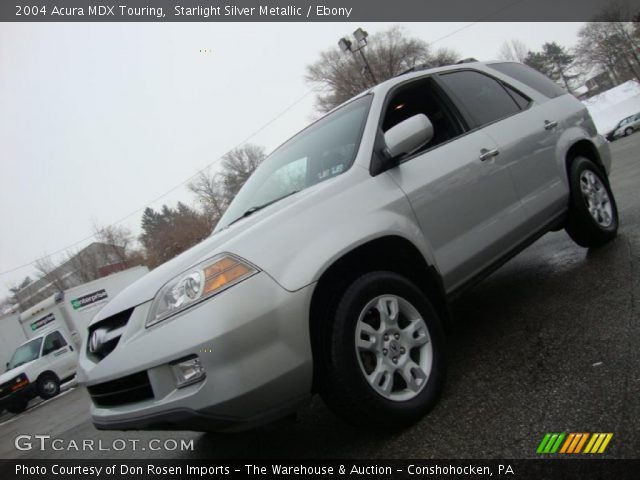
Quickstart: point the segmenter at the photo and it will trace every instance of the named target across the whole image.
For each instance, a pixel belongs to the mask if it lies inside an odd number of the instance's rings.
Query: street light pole
[[[374,85],[375,85],[379,84],[374,74],[366,57],[362,48],[361,48],[357,50],[360,54],[365,65],[365,67],[372,79],[374,83]]]
[[[338,43],[342,51],[346,53],[348,51],[355,55],[357,51],[360,55],[365,69],[370,76],[375,86],[378,82],[365,54],[363,49],[367,44],[368,33],[360,28],[358,28],[353,34],[356,41],[357,47],[347,38],[341,38]]]

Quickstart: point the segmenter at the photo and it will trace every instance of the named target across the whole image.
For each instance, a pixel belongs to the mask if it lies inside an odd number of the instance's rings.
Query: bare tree
[[[43,278],[55,287],[57,291],[64,291],[67,287],[67,282],[60,271],[53,262],[50,257],[45,256],[37,260],[34,265],[41,278]]]
[[[15,283],[8,285],[8,289],[11,295],[6,299],[8,304],[18,306],[20,310],[27,308],[24,302],[25,299],[21,293],[21,291],[32,283],[33,283],[32,279],[28,275],[19,283]]]
[[[597,67],[601,70],[609,72],[619,84],[631,75],[640,81],[640,59],[637,54],[638,48],[634,38],[632,25],[628,22],[589,22],[578,31],[578,43],[576,49],[576,53],[581,63],[591,67]]]
[[[229,202],[233,199],[239,190],[253,172],[264,159],[266,155],[263,147],[251,144],[244,145],[229,152],[223,157],[221,177],[225,196]]]
[[[213,228],[228,206],[228,200],[226,197],[218,174],[209,172],[210,170],[205,171],[201,171],[195,179],[188,184],[188,188],[196,197],[205,214],[211,221],[211,228]]]
[[[75,251],[71,250],[66,253],[67,261],[70,265],[74,278],[76,284],[92,281],[100,277],[101,256],[94,248],[91,252],[85,249]]]
[[[229,152],[222,157],[221,169],[217,171],[203,171],[188,185],[188,189],[195,195],[204,212],[211,223],[211,228],[213,228],[241,187],[266,156],[263,147],[252,144],[246,144]]]
[[[438,66],[455,63],[459,56],[457,52],[447,49],[441,49],[433,53],[427,43],[421,39],[408,37],[402,28],[395,26],[389,29],[369,35],[366,56],[377,80],[384,81],[418,65]],[[312,64],[307,66],[306,81],[316,87],[320,91],[316,99],[316,108],[321,112],[326,112],[372,86],[372,81],[363,70],[363,65],[356,56],[344,53],[337,47],[332,47],[320,53],[318,60]]]
[[[527,57],[527,55],[529,50],[524,42],[518,39],[513,39],[504,41],[499,50],[498,55],[498,60],[509,61],[513,61],[523,63]]]
[[[640,82],[640,32],[637,21],[629,22],[631,16],[626,6],[617,1],[613,1],[602,9],[592,22],[585,24],[578,33],[578,44],[575,52],[581,64],[607,72],[613,77],[616,83],[620,83],[634,77]],[[640,19],[640,14],[636,13],[634,20]]]
[[[129,263],[130,257],[129,253],[134,240],[131,232],[127,227],[115,225],[102,226],[95,224],[93,225],[94,237],[98,243],[103,244],[104,254],[107,257],[116,258],[120,263],[125,264]]]

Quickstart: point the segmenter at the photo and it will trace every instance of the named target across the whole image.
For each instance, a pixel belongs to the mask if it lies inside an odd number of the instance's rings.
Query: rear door
[[[512,179],[518,196],[522,202],[522,215],[511,224],[513,241],[523,240],[545,227],[551,218],[560,210],[558,206],[564,199],[565,189],[561,182],[555,157],[556,146],[559,138],[558,121],[546,120],[547,113],[524,94],[505,82],[478,70],[463,70],[439,75],[439,79],[469,117],[472,124],[490,136],[497,144],[497,157]]]
[[[385,131],[404,119],[422,112],[431,120],[434,127],[434,137],[422,150],[402,160],[399,166],[388,171],[409,199],[426,239],[430,244],[447,292],[453,291],[502,255],[514,242],[512,232],[523,213],[521,203],[513,184],[504,158],[496,154],[499,145],[481,129],[471,127],[450,99],[434,81],[421,79],[402,85],[390,93],[381,123],[381,130]]]

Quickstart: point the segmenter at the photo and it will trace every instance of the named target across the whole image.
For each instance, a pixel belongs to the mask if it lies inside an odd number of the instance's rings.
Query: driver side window
[[[392,95],[387,105],[382,124],[382,131],[386,132],[399,123],[418,114],[425,114],[433,125],[434,133],[433,138],[417,152],[421,152],[448,141],[463,133],[463,128],[460,121],[448,106],[442,94],[431,78],[417,80],[402,86]]]
[[[52,333],[47,336],[44,343],[42,355],[46,355],[62,348],[67,345],[67,343],[58,331]]]

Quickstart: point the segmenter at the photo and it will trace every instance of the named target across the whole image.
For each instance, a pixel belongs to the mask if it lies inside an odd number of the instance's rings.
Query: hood
[[[3,373],[0,377],[0,384],[4,384],[6,382],[10,381],[22,373],[26,371],[28,367],[33,361],[22,365],[9,371]],[[30,378],[29,381],[33,381]]]
[[[318,190],[322,190],[322,183],[279,201],[260,210],[230,226],[220,229],[204,240],[176,257],[159,266],[127,287],[118,294],[97,313],[90,324],[92,324],[130,308],[137,306],[153,299],[158,291],[170,280],[197,264],[220,253],[234,253],[243,257],[234,247],[240,241],[250,236],[256,236],[256,230],[268,223],[267,228],[274,228],[278,221],[272,222],[272,217],[281,215],[295,205]],[[260,268],[260,264],[251,258],[246,259]]]

